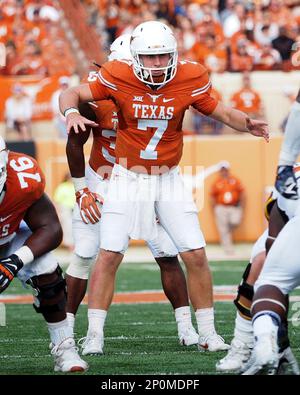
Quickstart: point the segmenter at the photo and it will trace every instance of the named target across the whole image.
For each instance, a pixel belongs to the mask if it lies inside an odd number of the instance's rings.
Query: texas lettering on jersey
[[[35,159],[23,153],[9,152],[7,168],[7,179],[5,185],[5,194],[0,206],[0,244],[4,244],[6,240],[18,230],[20,223],[23,219],[28,208],[44,194],[45,184],[45,179],[43,174]]]
[[[182,155],[183,141],[182,124],[185,111],[191,105],[205,115],[212,114],[218,102],[210,95],[211,85],[206,69],[198,63],[180,62],[174,79],[155,91],[135,77],[130,64],[120,61],[113,61],[104,64],[97,75],[97,79],[89,83],[91,91],[95,100],[113,99],[118,105],[119,128],[116,144],[116,161],[129,169],[136,166],[142,167],[146,172],[151,173],[153,168],[162,166],[171,168],[179,163]]]

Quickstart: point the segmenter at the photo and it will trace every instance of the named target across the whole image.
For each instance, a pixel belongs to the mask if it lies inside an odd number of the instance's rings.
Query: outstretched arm
[[[253,135],[259,137],[263,137],[267,141],[269,141],[269,137],[268,126],[266,122],[259,120],[250,119],[247,114],[243,113],[243,112],[224,105],[223,103],[219,101],[215,109],[209,116],[231,127],[232,128],[241,132],[247,132]]]

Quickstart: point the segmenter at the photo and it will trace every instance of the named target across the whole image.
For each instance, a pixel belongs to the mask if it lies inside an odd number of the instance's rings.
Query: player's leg
[[[253,347],[253,331],[250,311],[253,297],[253,286],[262,268],[265,258],[265,242],[267,235],[267,229],[262,236],[257,241],[253,247],[250,262],[247,266],[240,284],[238,288],[238,293],[236,298],[234,301],[237,309],[234,332],[234,336],[231,342],[230,349],[225,357],[220,360],[216,365],[216,370],[223,372],[240,372],[248,361]]]
[[[86,362],[81,359],[78,354],[73,337],[73,333],[68,323],[66,316],[66,292],[65,281],[62,274],[62,271],[52,253],[47,253],[22,268],[18,273],[18,277],[24,284],[27,283],[35,290],[34,307],[37,312],[42,314],[46,322],[51,341],[51,353],[54,357],[55,365],[54,369],[57,371],[69,372],[86,370],[88,366]],[[21,227],[12,243],[10,247],[11,252],[19,248],[29,236],[31,233],[27,227]]]
[[[189,300],[185,276],[177,257],[178,252],[173,242],[160,224],[157,224],[157,237],[147,242],[150,249],[154,257],[160,268],[162,285],[166,295],[173,307],[178,330],[178,336],[180,344],[189,346],[198,343],[198,339],[199,337],[192,324],[191,312],[189,304]]]
[[[173,173],[169,177],[165,176],[160,188],[160,199],[156,204],[157,213],[161,224],[172,239],[176,247],[179,251],[187,270],[187,281],[190,299],[195,311],[198,328],[200,349],[207,349],[211,351],[224,350],[229,349],[222,338],[216,334],[214,323],[213,296],[212,289],[212,279],[204,248],[205,244],[204,238],[199,225],[197,210],[190,193],[186,192],[181,178],[177,175]]]
[[[285,330],[283,323],[285,322],[288,308],[286,296],[300,283],[300,270],[298,249],[300,241],[299,231],[300,221],[300,217],[294,217],[285,226],[281,231],[270,250],[261,273],[255,285],[255,293],[252,305],[252,320],[255,339],[254,352],[254,361],[252,365],[244,374],[251,374],[258,371],[274,373],[278,367],[279,361],[279,357],[278,338],[280,331]]]
[[[129,240],[128,231],[130,215],[127,215],[128,210],[126,202],[117,202],[111,203],[108,199],[104,202],[100,226],[101,240],[100,244],[101,248],[90,277],[89,290],[88,317],[89,323],[87,336],[83,343],[83,354],[102,354],[104,345],[104,327],[107,313],[113,297],[116,272],[123,258],[123,255],[128,246]]]
[[[67,274],[66,278],[68,291],[67,316],[70,326],[74,329],[75,318],[78,308],[86,293],[89,273],[91,267],[100,248],[100,222],[93,224],[90,223],[86,224],[82,221],[78,205],[76,205],[73,214],[73,226],[74,252],[71,258],[70,264],[67,270]],[[105,198],[107,192],[108,180],[104,180],[87,165],[85,172],[87,183],[89,190],[98,194]]]
[[[67,315],[70,326],[74,329],[75,318],[78,308],[84,297],[87,289],[88,279],[90,268],[99,250],[100,235],[100,223],[92,224],[85,224],[81,219],[78,206],[75,206],[73,216],[73,227],[74,251],[72,255],[71,260],[66,272],[66,279],[68,292],[67,311]]]

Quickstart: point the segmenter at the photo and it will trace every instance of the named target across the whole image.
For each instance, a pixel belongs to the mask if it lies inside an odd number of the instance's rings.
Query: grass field
[[[90,367],[86,375],[143,374],[215,374],[215,363],[226,353],[202,353],[197,350],[196,346],[182,347],[178,344],[175,319],[170,303],[148,303],[146,304],[116,304],[112,305],[108,315],[105,331],[105,355],[98,357],[86,357]],[[0,327],[0,374],[4,375],[19,374],[44,375],[53,374],[53,361],[48,349],[49,340],[48,333],[41,316],[35,313],[31,305],[6,304],[6,327]],[[155,264],[131,264],[127,263],[122,265],[118,273],[116,292],[130,291],[155,290],[161,290],[159,271]],[[236,285],[240,280],[246,262],[212,262],[211,266],[214,279],[214,285]],[[215,306],[216,316],[216,324],[219,332],[229,343],[232,337],[235,312],[233,304],[229,302],[217,302]],[[81,305],[76,322],[76,339],[85,336],[87,327],[87,305]],[[300,326],[290,325],[290,334],[293,351],[300,362],[300,350],[299,346]],[[17,280],[8,289],[6,294],[30,293],[22,288]],[[298,289],[294,294],[300,294]],[[295,310],[290,312],[295,315]],[[298,320],[295,325],[300,324]]]

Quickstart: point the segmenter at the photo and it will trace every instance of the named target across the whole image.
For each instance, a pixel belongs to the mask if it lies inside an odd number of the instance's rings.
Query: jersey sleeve
[[[208,73],[206,69],[199,75],[194,85],[198,87],[192,91],[191,96],[196,100],[192,104],[193,107],[205,115],[209,115],[213,112],[217,105],[218,101],[210,95],[212,86]]]
[[[115,91],[117,91],[117,87],[115,83],[114,84],[114,79],[111,73],[110,72],[111,67],[110,62],[105,64],[104,64],[96,75],[96,79],[93,81],[89,82],[89,84],[94,100],[98,101],[111,98],[111,94]]]

